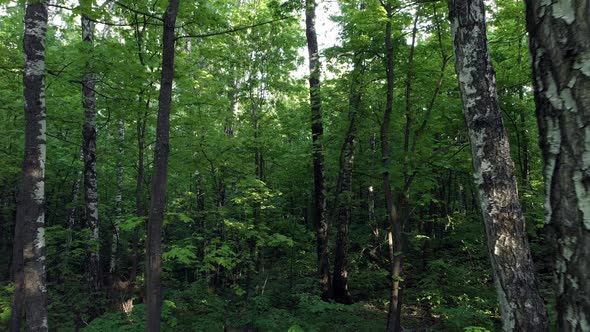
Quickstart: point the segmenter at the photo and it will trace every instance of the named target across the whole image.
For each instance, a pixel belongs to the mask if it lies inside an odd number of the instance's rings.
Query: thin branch
[[[134,9],[124,4],[119,1],[115,1],[115,4],[134,13],[140,14],[145,16],[148,17],[153,18],[159,21],[163,22],[163,18],[159,16],[158,16],[148,13]]]
[[[235,27],[225,30],[215,32],[200,34],[196,34],[184,35],[176,37],[176,39],[191,38],[203,38],[220,35],[232,33],[244,30],[251,28],[257,27],[292,18],[295,18],[292,16],[287,16],[279,18],[273,20],[257,23],[252,25]]]

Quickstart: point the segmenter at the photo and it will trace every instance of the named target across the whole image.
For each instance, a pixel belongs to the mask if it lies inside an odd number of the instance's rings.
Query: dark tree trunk
[[[144,96],[151,87],[152,83],[139,91],[137,119],[136,122],[137,146],[138,150],[137,165],[136,188],[135,205],[137,218],[144,217],[146,213],[144,205],[144,190],[145,168],[145,139],[148,113],[151,101],[149,95],[144,101]],[[140,245],[139,227],[136,227],[133,232],[132,239],[132,264],[129,278],[131,286],[134,286],[136,277],[139,269]],[[140,25],[134,25],[134,31],[137,42],[137,54],[139,62],[142,66],[146,66],[143,53],[143,36],[147,27],[147,21],[145,21],[140,30]],[[136,13],[135,15],[135,21],[139,21]]]
[[[519,110],[520,126],[519,130],[520,132],[520,145],[522,160],[522,171],[521,169],[522,188],[528,187],[530,180],[530,167],[529,144],[529,133],[528,135],[526,116],[528,109],[525,108],[524,103],[524,86],[519,86],[518,91],[519,98],[520,104],[518,110]],[[519,52],[517,60],[519,67],[522,63],[522,51],[523,37],[519,39],[519,43],[518,50]]]
[[[450,0],[449,5],[449,15],[454,42],[456,69],[464,107],[464,113],[469,132],[471,143],[475,182],[479,192],[481,210],[486,230],[489,254],[501,309],[504,331],[547,331],[547,320],[544,303],[538,291],[534,267],[529,248],[524,219],[519,201],[513,162],[510,155],[509,141],[505,131],[497,99],[495,76],[487,48],[486,29],[483,0]]]
[[[374,246],[373,252],[376,256],[379,249],[380,238],[380,228],[378,223],[377,218],[375,207],[375,192],[374,188],[372,184],[370,184],[367,189],[368,219],[368,223],[371,228],[373,246]],[[369,141],[371,154],[370,165],[371,173],[373,173],[375,169],[375,163],[377,152],[377,142],[376,135],[374,132],[371,136]]]
[[[100,290],[101,286],[99,253],[100,249],[99,234],[98,199],[96,160],[96,108],[95,79],[91,67],[91,60],[88,60],[82,84],[82,101],[85,117],[83,128],[84,183],[85,193],[85,202],[86,220],[87,226],[90,231],[90,237],[88,271],[89,286],[94,298]],[[81,18],[82,34],[82,40],[90,56],[92,56],[92,51],[94,36],[94,22],[84,13]],[[89,2],[84,5],[86,14],[91,10]]]
[[[146,261],[147,331],[154,332],[160,331],[162,295],[161,283],[162,263],[161,250],[162,226],[166,202],[167,175],[169,148],[169,132],[172,90],[174,70],[175,24],[180,0],[170,0],[163,18],[164,23],[163,36],[163,53],[159,100],[156,144],[154,156],[154,171],[152,181],[152,196],[148,222],[147,246]]]
[[[147,112],[150,102],[148,98],[145,105],[145,111],[139,111],[136,125],[137,133],[138,158],[136,184],[136,194],[135,199],[136,217],[145,217],[144,198],[145,159],[145,137],[147,121]],[[139,254],[140,248],[139,227],[136,227],[133,232],[132,241],[132,263],[130,275],[130,280],[132,283],[135,281],[139,267]],[[140,94],[139,106],[143,108],[143,100]]]
[[[322,297],[325,301],[331,297],[331,286],[328,250],[328,222],[326,218],[326,197],[324,179],[324,159],[322,138],[323,134],[323,127],[321,111],[320,78],[320,64],[317,37],[315,26],[315,11],[316,7],[315,0],[306,0],[306,33],[310,74],[309,79],[312,128],[312,152],[314,184],[314,197],[313,201],[314,207],[314,221],[316,232],[317,245],[318,273],[322,293]]]
[[[13,314],[11,318],[11,331],[15,332],[20,330],[21,307],[24,302],[27,331],[48,331],[45,275],[45,193],[46,129],[45,88],[44,80],[45,64],[45,43],[48,19],[47,2],[29,2],[26,7],[23,45],[25,56],[24,80],[25,120],[25,140],[22,188],[19,199],[14,244],[15,290],[13,305]]]
[[[388,235],[391,286],[390,295],[390,304],[388,309],[387,328],[387,332],[396,332],[401,331],[401,295],[400,284],[402,269],[402,236],[401,219],[395,206],[390,180],[390,174],[388,170],[390,165],[390,151],[389,142],[390,138],[389,133],[391,116],[393,111],[394,83],[394,51],[392,43],[392,26],[391,19],[393,15],[393,5],[389,2],[384,5],[388,18],[385,31],[385,67],[387,83],[386,104],[383,121],[381,125],[381,148],[383,173],[382,173],[387,216],[390,227],[390,231]]]
[[[65,251],[65,258],[67,261],[68,257],[69,250],[71,247],[72,241],[72,237],[75,225],[77,212],[77,206],[78,198],[80,191],[81,182],[83,175],[83,171],[81,167],[77,173],[72,189],[72,198],[71,203],[72,205],[68,211],[67,230],[66,244]],[[83,152],[81,148],[79,154],[79,159],[83,159]]]
[[[335,253],[334,270],[332,278],[332,294],[335,301],[341,303],[348,304],[352,304],[352,299],[348,289],[348,256],[349,234],[349,227],[351,215],[352,195],[352,182],[353,166],[357,128],[357,116],[361,102],[361,86],[359,80],[362,59],[359,55],[355,55],[350,94],[349,99],[349,125],[341,150],[339,164],[340,169],[338,178],[336,195],[338,212],[338,226]]]
[[[555,268],[557,279],[557,331],[590,331],[590,325],[590,172],[590,0],[561,1],[550,3],[534,0],[526,0],[527,24],[532,62],[541,151],[543,156],[546,191],[546,222],[549,227],[554,247]]]
[[[205,229],[206,212],[205,209],[205,192],[203,186],[203,177],[198,170],[196,173],[196,188],[195,192],[196,196],[196,200],[197,218],[199,227],[203,232]]]

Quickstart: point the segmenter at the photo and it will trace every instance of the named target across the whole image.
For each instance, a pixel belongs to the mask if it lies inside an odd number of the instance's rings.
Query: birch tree
[[[94,21],[88,16],[92,8],[92,0],[83,0],[79,3],[82,8],[81,26],[82,30],[82,39],[88,58],[82,83],[82,103],[84,111],[84,122],[82,131],[83,141],[84,177],[84,189],[86,220],[87,227],[90,231],[90,238],[88,270],[88,279],[91,292],[95,294],[100,290],[100,270],[99,251],[100,247],[99,234],[98,198],[96,156],[96,109],[95,76],[92,72],[92,65],[91,61],[94,38]]]
[[[18,208],[16,226],[15,254],[21,262],[16,262],[15,275],[15,290],[10,331],[20,331],[21,306],[24,302],[27,331],[48,331],[47,312],[45,258],[45,178],[46,146],[46,119],[45,96],[45,46],[48,18],[47,1],[29,1],[26,6],[23,44],[25,57],[25,62],[23,78],[24,84],[25,141],[22,186]]]
[[[590,331],[590,265],[587,260],[590,255],[590,0],[569,0],[545,3],[537,0],[526,0],[526,8],[535,95],[536,111],[540,137],[540,145],[544,162],[546,223],[550,227],[557,281],[557,331]]]
[[[479,193],[480,205],[486,231],[489,253],[501,311],[504,331],[547,331],[547,319],[543,300],[538,291],[534,267],[528,243],[524,219],[518,196],[514,166],[510,153],[509,143],[498,104],[496,88],[495,75],[487,48],[486,26],[483,1],[451,0],[449,4],[449,16],[454,43],[456,71],[462,98],[464,115],[468,128],[471,145],[475,184]]]

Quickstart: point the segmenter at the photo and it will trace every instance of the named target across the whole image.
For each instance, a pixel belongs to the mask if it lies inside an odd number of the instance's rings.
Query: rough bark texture
[[[45,276],[45,222],[44,218],[46,141],[46,120],[44,75],[45,69],[45,43],[48,17],[46,1],[27,3],[25,21],[24,38],[23,42],[25,57],[24,79],[25,121],[25,141],[22,190],[18,207],[15,244],[15,257],[22,260],[22,269],[16,271],[15,279],[16,283],[15,302],[22,303],[20,296],[24,296],[24,306],[27,331],[48,331],[47,318],[47,308]],[[15,313],[12,318],[11,331],[19,331],[19,322],[20,310],[15,306]]]
[[[312,152],[314,184],[314,222],[316,230],[317,244],[318,272],[322,294],[322,298],[325,300],[331,297],[331,286],[328,252],[328,222],[326,218],[326,197],[324,179],[324,160],[322,139],[323,129],[321,110],[320,79],[320,66],[317,36],[315,28],[315,11],[316,7],[315,0],[306,0],[306,32],[310,74],[309,78],[312,127]]]
[[[166,202],[167,175],[169,148],[169,130],[174,69],[175,25],[180,0],[170,0],[164,15],[162,72],[161,76],[155,152],[154,157],[154,171],[152,181],[152,195],[148,223],[148,232],[146,260],[147,331],[154,332],[160,331],[162,295],[161,283],[162,263],[161,250],[162,226]]]
[[[402,256],[401,237],[402,233],[401,224],[401,219],[394,204],[394,200],[391,186],[389,169],[390,161],[389,133],[394,97],[394,51],[392,41],[392,25],[391,21],[393,14],[393,5],[389,2],[384,6],[388,17],[385,32],[385,68],[387,81],[386,106],[380,133],[381,141],[382,164],[384,171],[382,173],[387,217],[391,229],[388,235],[391,286],[390,295],[390,304],[388,309],[387,328],[388,332],[393,332],[401,331],[401,297],[400,284],[402,269]]]
[[[83,139],[85,206],[85,211],[87,227],[90,231],[90,237],[88,271],[88,279],[91,292],[98,293],[101,287],[99,253],[100,249],[99,234],[98,197],[96,161],[96,107],[95,84],[94,75],[91,71],[91,65],[89,60],[86,64],[86,71],[82,83],[82,101],[85,117],[83,128]],[[81,19],[82,33],[82,40],[91,57],[94,37],[94,23],[87,15],[83,14]],[[86,8],[88,11],[90,6],[88,2]]]
[[[456,70],[464,106],[464,113],[468,128],[471,143],[475,183],[479,193],[480,205],[487,234],[489,254],[501,309],[504,331],[547,331],[547,319],[544,304],[537,288],[537,283],[527,238],[524,219],[518,197],[514,165],[510,155],[509,141],[505,131],[497,99],[495,76],[487,48],[483,0],[450,0],[449,5],[449,15],[454,43]]]
[[[332,279],[332,291],[333,299],[337,302],[347,304],[352,304],[352,299],[348,289],[348,271],[347,267],[348,263],[349,227],[351,216],[352,194],[352,185],[353,165],[355,149],[355,143],[357,131],[357,115],[361,100],[360,83],[358,83],[360,67],[362,59],[359,55],[355,55],[355,61],[352,76],[351,89],[349,99],[349,125],[341,150],[339,165],[340,168],[336,192],[338,212],[338,225],[335,250],[334,271]]]
[[[590,331],[590,121],[590,0],[568,0],[553,2],[527,0],[527,26],[529,34],[529,46],[532,59],[537,115],[544,166],[546,189],[546,220],[552,236],[557,280],[557,331]]]

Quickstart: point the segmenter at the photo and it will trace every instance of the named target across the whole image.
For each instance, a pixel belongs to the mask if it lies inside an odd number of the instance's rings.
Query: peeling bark
[[[89,246],[88,279],[90,291],[95,294],[99,292],[101,287],[99,251],[100,251],[99,230],[98,201],[97,175],[96,164],[96,111],[95,76],[92,72],[90,60],[86,64],[86,71],[82,83],[82,101],[85,117],[83,129],[84,185],[86,224],[90,231]],[[94,38],[94,22],[84,13],[81,18],[82,34],[82,40],[91,57]],[[90,3],[82,1],[80,4],[86,6],[85,11],[91,11]]]
[[[170,0],[163,18],[164,23],[163,36],[163,50],[161,80],[160,85],[158,120],[157,121],[156,145],[154,155],[154,170],[152,180],[152,195],[148,223],[146,262],[146,290],[147,300],[146,304],[147,322],[146,329],[150,332],[160,332],[162,296],[161,282],[162,266],[162,252],[161,248],[162,234],[162,227],[166,204],[167,173],[168,167],[169,145],[170,117],[172,98],[172,89],[174,70],[175,27],[179,4],[179,0]]]
[[[489,253],[501,311],[504,331],[547,331],[547,319],[544,303],[539,293],[527,237],[524,219],[518,196],[514,166],[510,153],[509,141],[505,131],[497,99],[495,75],[487,48],[486,28],[483,0],[450,0],[449,5],[449,16],[454,43],[456,70],[462,97],[464,114],[468,128],[471,144],[475,183],[479,193],[481,210],[485,226]]]
[[[324,156],[322,139],[323,133],[323,127],[321,109],[320,80],[320,64],[317,37],[315,26],[315,13],[316,5],[315,0],[306,0],[306,31],[307,45],[309,57],[309,66],[310,74],[309,78],[312,127],[312,152],[314,184],[314,222],[316,230],[318,266],[318,273],[322,294],[322,298],[325,300],[331,297],[331,286],[328,250],[328,222],[326,216],[326,196],[324,180]]]
[[[25,55],[24,82],[25,142],[23,168],[23,180],[18,207],[15,240],[15,262],[16,266],[15,277],[16,288],[14,300],[13,315],[11,319],[11,331],[19,331],[21,311],[18,307],[24,302],[27,331],[48,331],[47,314],[47,299],[45,263],[45,172],[46,150],[46,118],[44,73],[45,75],[45,44],[48,20],[47,1],[29,2],[26,7],[23,45]]]
[[[546,219],[554,248],[554,259],[557,282],[557,331],[590,331],[590,265],[589,261],[590,253],[590,0],[567,0],[554,2],[526,0],[528,34],[531,54],[537,119],[540,137],[540,145],[543,157],[546,192]]]

